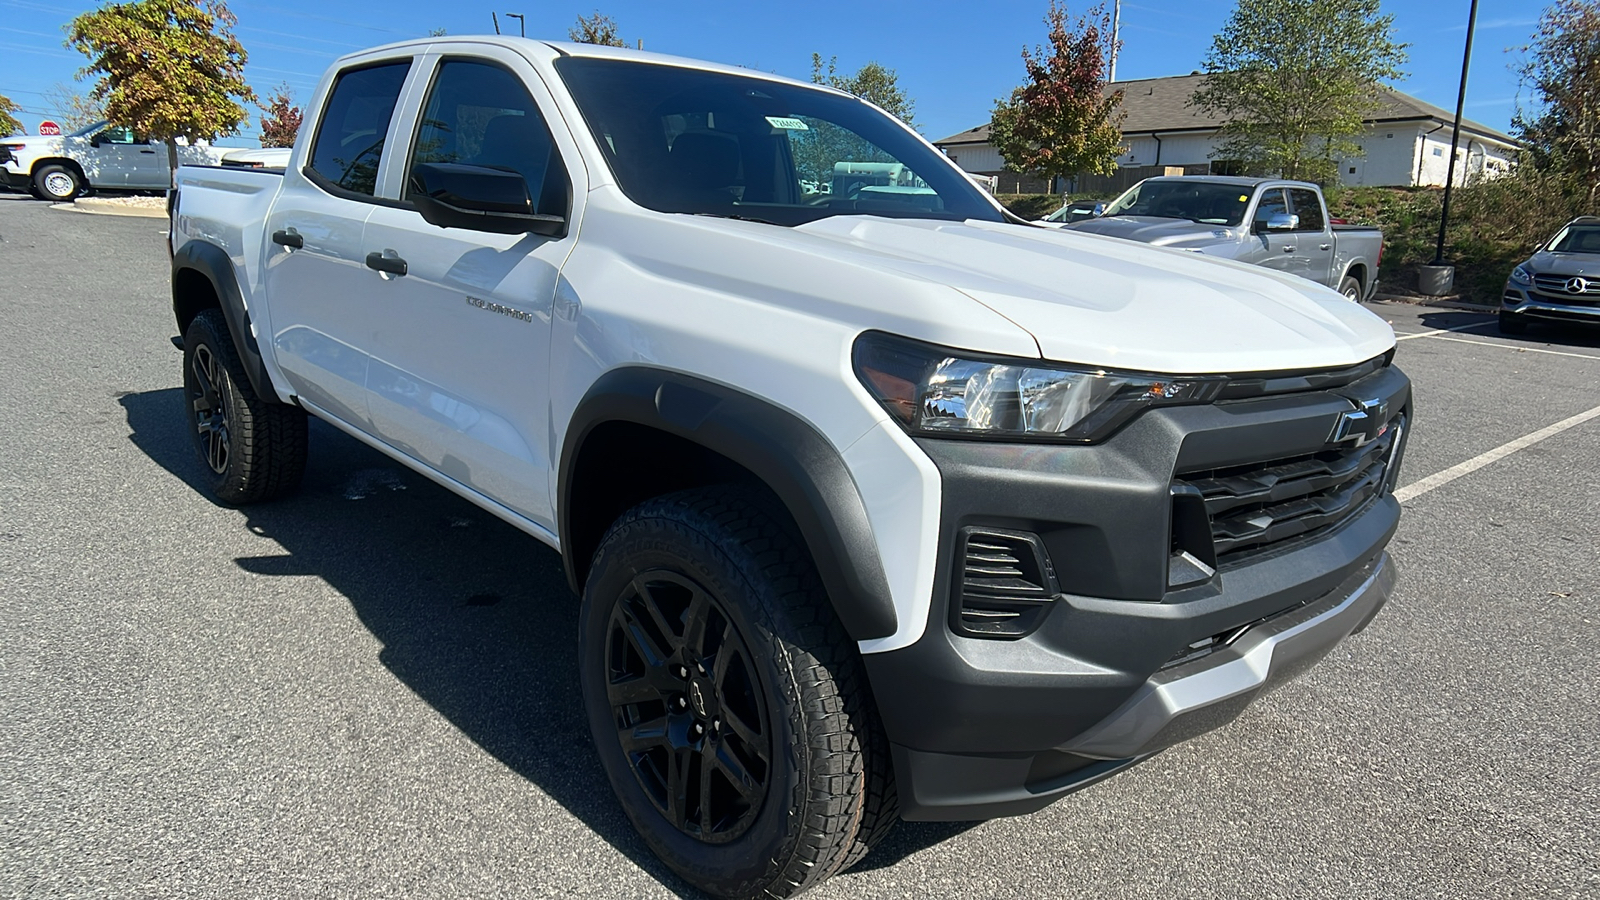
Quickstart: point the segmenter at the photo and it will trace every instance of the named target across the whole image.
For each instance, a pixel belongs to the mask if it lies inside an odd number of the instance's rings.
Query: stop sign
[[[58,136],[62,133],[59,124],[53,121],[47,120],[40,123],[38,133],[42,136]]]

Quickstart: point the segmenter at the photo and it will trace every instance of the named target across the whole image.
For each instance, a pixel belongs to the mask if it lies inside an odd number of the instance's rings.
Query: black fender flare
[[[575,465],[587,438],[601,424],[623,422],[654,428],[694,443],[734,461],[764,482],[784,505],[799,528],[836,613],[851,639],[859,641],[890,636],[898,628],[895,608],[866,509],[846,464],[830,442],[815,428],[792,413],[754,396],[685,374],[642,366],[609,370],[590,387],[571,417],[562,449],[557,490],[563,559],[571,588],[579,594],[588,560],[579,560],[574,540],[572,483]]]
[[[174,253],[172,263],[172,294],[174,313],[181,334],[186,328],[184,297],[179,292],[179,273],[187,269],[196,272],[209,281],[222,311],[235,346],[257,397],[272,403],[279,402],[278,395],[266,370],[231,259],[219,246],[200,240],[190,240]]]

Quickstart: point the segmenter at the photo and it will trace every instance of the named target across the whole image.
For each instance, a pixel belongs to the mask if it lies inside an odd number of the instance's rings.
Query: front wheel
[[[1350,301],[1359,303],[1361,299],[1362,289],[1360,281],[1355,278],[1350,276],[1346,276],[1342,280],[1340,284],[1339,292]]]
[[[591,732],[604,769],[626,813],[652,850],[676,872],[710,894],[725,897],[789,897],[815,884],[853,860],[868,803],[867,754],[873,746],[866,688],[854,647],[833,615],[802,542],[787,519],[757,493],[706,488],[647,501],[619,518],[602,541],[585,586],[580,617],[580,679]]]
[[[82,192],[83,186],[82,180],[71,167],[58,164],[49,164],[41,167],[33,173],[32,185],[35,193],[43,199],[55,202],[67,202],[73,200]]]

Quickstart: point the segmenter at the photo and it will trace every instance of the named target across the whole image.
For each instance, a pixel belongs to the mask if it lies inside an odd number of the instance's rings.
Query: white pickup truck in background
[[[1024,814],[1230,720],[1259,695],[1301,673],[1379,612],[1396,579],[1385,548],[1399,521],[1396,482],[1413,402],[1389,326],[1363,308],[1291,274],[1019,223],[919,134],[846,93],[746,69],[604,47],[497,37],[448,37],[390,45],[340,59],[322,80],[284,170],[183,166],[171,201],[172,299],[183,357],[182,427],[195,439],[200,473],[218,499],[236,505],[290,494],[306,466],[310,414],[558,550],[580,607],[576,683],[594,745],[573,745],[571,766],[599,765],[646,844],[686,880],[719,897],[788,897],[859,861],[898,819],[965,820]],[[494,690],[567,691],[563,684],[495,685]]]
[[[35,198],[64,202],[90,191],[166,191],[172,182],[166,143],[158,140],[146,140],[130,129],[101,121],[63,136],[16,136],[0,139],[0,187],[31,193]],[[178,150],[180,165],[226,165],[238,154],[265,154],[242,164],[282,165],[282,151],[231,150],[202,142],[192,144],[180,138]]]

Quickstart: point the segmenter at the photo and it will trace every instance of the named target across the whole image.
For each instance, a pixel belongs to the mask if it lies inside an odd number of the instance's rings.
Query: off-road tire
[[[36,169],[32,176],[32,186],[35,193],[43,199],[54,202],[70,202],[82,194],[85,186],[81,177],[69,166],[58,164],[47,164]]]
[[[861,821],[857,834],[838,871],[844,871],[856,865],[891,832],[899,820],[898,797],[888,740],[876,715],[875,705],[869,701],[863,705],[870,721],[862,742],[864,762],[864,795]]]
[[[301,409],[258,397],[245,372],[220,309],[204,309],[192,321],[185,333],[183,359],[185,421],[197,450],[209,490],[218,500],[233,506],[279,498],[295,489],[303,476],[307,455],[307,416]]]
[[[866,684],[857,653],[831,609],[800,535],[775,501],[755,490],[713,488],[684,491],[648,501],[623,514],[609,529],[596,552],[584,590],[580,618],[580,677],[587,715],[598,754],[621,805],[652,851],[678,874],[708,893],[723,897],[790,897],[829,877],[848,861],[860,837],[868,791],[866,748],[877,746]],[[668,738],[641,752],[639,734],[695,734],[673,730],[671,709],[691,710],[686,700],[614,701],[623,687],[678,676],[675,663],[637,666],[641,609],[654,624],[649,642],[678,648],[650,655],[659,660],[689,658],[691,625],[708,605],[721,614],[723,654],[734,636],[747,651],[755,685],[746,695],[759,693],[768,751],[761,800],[746,804],[741,832],[730,827],[721,838],[704,822],[676,825],[661,804],[663,794],[642,761],[662,752]],[[735,707],[719,686],[713,701],[725,716]],[[695,699],[693,714],[713,706]],[[713,783],[708,768],[696,783]],[[623,750],[624,734],[635,750]]]
[[[1526,333],[1529,324],[1515,314],[1501,311],[1498,317],[1498,329],[1502,334],[1511,335],[1520,335]]]
[[[1362,298],[1362,286],[1359,280],[1351,276],[1346,276],[1341,280],[1339,290],[1340,294],[1353,302],[1359,303]]]

